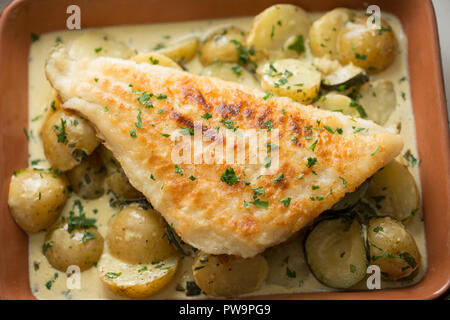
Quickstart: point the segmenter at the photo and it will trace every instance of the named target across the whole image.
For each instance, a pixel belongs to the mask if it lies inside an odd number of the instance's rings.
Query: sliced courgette
[[[361,225],[357,219],[344,215],[343,217],[323,220],[316,225],[306,238],[305,243],[305,251],[307,263],[311,271],[318,281],[330,287],[342,289],[351,287],[358,283],[365,277],[368,261],[366,253],[365,242],[363,238]]]
[[[363,84],[369,80],[367,73],[361,68],[357,67],[350,63],[350,64],[344,66],[329,74],[324,76],[322,82],[322,88],[329,90],[336,90],[343,91],[353,86]]]

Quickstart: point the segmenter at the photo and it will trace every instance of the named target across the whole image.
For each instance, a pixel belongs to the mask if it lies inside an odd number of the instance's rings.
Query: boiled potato
[[[192,266],[195,282],[203,291],[209,295],[214,296],[235,297],[244,294],[253,292],[257,290],[261,287],[268,275],[268,264],[264,257],[260,255],[246,259],[235,256],[221,255],[219,256],[206,254],[200,252],[197,255]]]
[[[199,56],[201,63],[205,66],[219,62],[228,62],[239,63],[240,52],[237,48],[236,44],[245,44],[245,32],[236,27],[232,26],[217,30],[211,34],[201,43]]]
[[[84,199],[96,199],[103,195],[104,191],[104,182],[106,174],[106,169],[99,155],[95,152],[79,163],[80,164],[66,173],[74,192]]]
[[[81,270],[85,270],[96,264],[100,257],[103,251],[104,240],[102,236],[94,227],[84,228],[78,228],[74,229],[69,232],[69,223],[58,224],[47,233],[43,247],[46,258],[53,267],[61,271],[65,272],[69,266],[74,265],[78,266]]]
[[[110,151],[102,145],[98,148],[98,152],[107,170],[108,175],[106,181],[108,188],[118,197],[122,198],[126,200],[133,200],[137,199],[142,198],[142,194],[131,185],[122,168],[120,164]]]
[[[123,199],[128,200],[133,200],[137,199],[142,198],[142,194],[131,185],[122,168],[120,168],[118,172],[115,172],[109,175],[106,179],[107,186],[113,191],[116,196]]]
[[[111,254],[117,258],[130,263],[148,263],[166,258],[174,254],[175,251],[169,242],[166,235],[164,222],[160,215],[152,209],[145,210],[136,204],[132,204],[122,210],[110,220],[108,233],[106,239]]]
[[[284,58],[297,57],[305,51],[304,41],[306,41],[311,23],[311,21],[307,13],[299,7],[288,4],[280,4],[269,7],[259,14],[254,18],[246,41],[247,47],[255,50],[254,60],[269,59],[280,59]]]
[[[336,71],[340,68],[342,67],[338,60],[333,60],[326,56],[322,56],[324,57],[315,57],[313,60],[313,64],[323,75],[327,75],[332,73]]]
[[[102,161],[106,168],[108,174],[111,174],[116,172],[120,172],[121,168],[121,165],[113,155],[111,151],[107,149],[103,144],[98,147],[97,151]]]
[[[72,42],[69,51],[69,55],[75,59],[86,58],[96,58],[102,56],[106,56],[127,59],[133,55],[133,50],[121,41],[119,41],[112,36],[100,31],[87,31]]]
[[[416,183],[408,168],[396,160],[393,160],[382,169],[375,174],[372,178],[365,198],[374,205],[379,211],[385,215],[389,215],[398,219],[406,221],[412,217],[420,207],[420,197]]]
[[[385,124],[395,109],[397,105],[396,95],[393,83],[389,80],[380,79],[375,81],[364,84],[359,91],[359,103],[364,109],[367,114],[367,118],[381,125]]]
[[[347,115],[354,116],[358,115],[357,111],[351,107],[352,99],[347,96],[335,92],[331,92],[323,96],[318,100],[314,102],[314,106],[318,107],[318,108],[337,112],[341,112]]]
[[[200,74],[205,76],[216,77],[227,81],[231,81],[239,83],[256,89],[260,89],[259,83],[258,83],[253,75],[243,67],[237,64],[231,63],[216,63],[203,68]]]
[[[370,252],[370,259],[371,263],[379,266],[384,277],[390,280],[397,280],[409,276],[419,267],[421,258],[417,245],[413,237],[405,228],[402,223],[390,217],[377,217],[369,219],[368,231],[368,241]]]
[[[46,157],[54,169],[65,171],[69,170],[77,165],[90,154],[93,152],[100,142],[96,135],[94,130],[88,121],[73,113],[61,110],[57,110],[49,115],[43,124],[40,132]]]
[[[321,81],[321,74],[312,66],[306,63],[296,59],[284,59],[271,62],[265,64],[260,71],[261,77],[261,83],[263,90],[268,91],[280,96],[287,96],[299,102],[307,104],[312,102],[318,94]]]
[[[147,53],[143,53],[136,55],[131,58],[131,60],[140,63],[144,63],[142,62],[148,63],[152,65],[158,65],[166,67],[169,67],[177,69],[182,69],[177,63],[167,56],[157,52],[149,52]]]
[[[338,37],[337,46],[340,62],[345,65],[351,62],[355,65],[360,67],[373,74],[381,72],[391,65],[396,56],[397,49],[397,45],[394,33],[390,25],[386,21],[381,20],[381,29],[372,29],[367,26],[367,17],[360,17],[348,22],[341,30]]]
[[[347,21],[353,18],[355,14],[352,10],[344,8],[335,8],[322,16],[313,23],[309,31],[310,48],[315,55],[321,57],[326,55],[335,59],[339,58],[336,46],[336,44],[338,37],[340,31]]]
[[[188,37],[190,38],[180,39],[173,43],[168,46],[157,51],[157,53],[162,54],[177,62],[177,63],[182,65],[188,62],[196,55],[198,47],[198,43],[199,41],[197,37]]]
[[[52,172],[28,168],[20,170],[13,175],[10,183],[8,199],[8,203],[11,214],[18,225],[25,231],[31,233],[40,231],[48,228],[55,222],[65,204],[68,197],[67,180],[63,175]]]
[[[98,274],[100,279],[107,288],[117,295],[134,299],[142,299],[158,292],[172,280],[176,272],[178,264],[178,258],[174,256],[153,263],[143,264],[129,264],[115,258],[108,254],[104,254],[98,264]]]

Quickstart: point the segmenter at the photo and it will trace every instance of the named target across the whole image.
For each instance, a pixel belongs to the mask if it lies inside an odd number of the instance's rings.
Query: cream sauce
[[[39,136],[39,131],[45,117],[45,113],[54,99],[55,93],[45,78],[44,69],[45,59],[57,40],[66,45],[89,29],[78,31],[59,31],[41,35],[39,40],[32,44],[29,61],[29,158],[30,166],[41,168],[48,168],[49,164],[45,159],[42,142]],[[81,290],[68,290],[66,284],[67,278],[65,274],[52,268],[41,251],[44,242],[45,232],[29,235],[29,275],[31,291],[39,299],[100,299],[119,298],[108,291],[102,284],[97,275],[97,268],[93,267],[81,273]],[[335,290],[320,284],[309,271],[303,257],[301,241],[297,239],[267,250],[265,254],[271,267],[268,279],[261,289],[249,295],[307,292],[322,292]],[[127,44],[138,52],[148,52],[160,43],[167,44],[174,39],[188,35],[195,35],[202,37],[209,29],[231,24],[248,31],[253,17],[246,17],[221,20],[145,25],[109,27],[100,30]],[[388,79],[394,83],[398,105],[388,122],[388,126],[396,127],[401,122],[401,134],[406,145],[398,159],[404,162],[402,155],[409,149],[413,155],[417,155],[415,128],[411,103],[409,81],[400,81],[404,76],[408,79],[407,40],[398,19],[391,14],[384,14],[383,18],[389,22],[395,32],[399,45],[399,53],[395,61],[388,69],[377,75],[372,76],[371,80]],[[108,206],[110,196],[105,195],[95,200],[82,200],[87,216],[96,218],[99,232],[106,237],[108,219],[119,210]],[[187,298],[184,292],[175,291],[177,284],[182,284],[193,279],[191,268],[192,258],[185,258],[180,260],[178,271],[171,283],[158,293],[149,298],[154,299],[168,299]],[[426,256],[424,230],[420,212],[406,226],[415,238],[422,257],[422,265],[418,275],[411,283],[393,282],[382,282],[382,288],[403,286],[417,282],[422,278],[426,268]],[[186,65],[189,72],[199,73],[202,67],[197,56]],[[61,215],[67,216],[74,202],[78,197],[72,193]],[[417,166],[410,169],[420,190],[419,171]],[[296,278],[289,278],[286,274],[286,267],[296,272]],[[45,284],[53,278],[56,272],[59,276],[53,281],[50,290]],[[361,281],[354,289],[365,289],[365,281]],[[304,59],[311,61],[312,56],[308,49]],[[313,19],[320,17],[321,13],[311,13]],[[290,257],[288,264],[283,261],[286,256]],[[302,237],[301,231],[298,237]]]

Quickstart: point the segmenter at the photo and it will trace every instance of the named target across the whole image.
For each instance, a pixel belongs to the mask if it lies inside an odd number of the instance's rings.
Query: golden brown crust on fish
[[[61,46],[51,53],[46,66],[47,77],[63,99],[63,107],[76,110],[93,123],[106,145],[118,159],[132,185],[141,192],[174,228],[184,241],[206,252],[216,254],[232,254],[249,257],[283,241],[323,211],[328,209],[348,192],[351,192],[401,151],[402,139],[370,121],[354,119],[336,112],[329,112],[296,103],[287,98],[264,99],[264,93],[241,85],[212,78],[198,76],[173,69],[111,58],[72,61]],[[249,151],[245,156],[246,164],[174,164],[171,154],[190,139],[196,122],[201,122],[198,130],[207,141],[204,146],[227,139],[220,136],[227,132],[237,136],[247,129],[279,131],[279,143],[271,148],[279,153],[279,166],[269,174],[264,174],[269,161],[250,164]],[[239,181],[230,185],[220,179],[227,168],[232,168]],[[258,151],[269,146],[258,145]]]

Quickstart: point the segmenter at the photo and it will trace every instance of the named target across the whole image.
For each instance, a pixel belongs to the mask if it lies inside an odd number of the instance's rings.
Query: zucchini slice
[[[350,87],[362,84],[370,80],[367,74],[362,68],[355,66],[351,63],[345,66],[344,66],[329,74],[324,76],[322,82],[322,88],[329,90],[338,90],[343,91]]]
[[[339,218],[323,220],[317,224],[307,237],[305,243],[305,251],[307,263],[311,271],[318,281],[330,287],[342,289],[351,287],[358,283],[365,277],[368,261],[366,253],[365,242],[363,238],[361,226],[357,218],[350,219]]]

